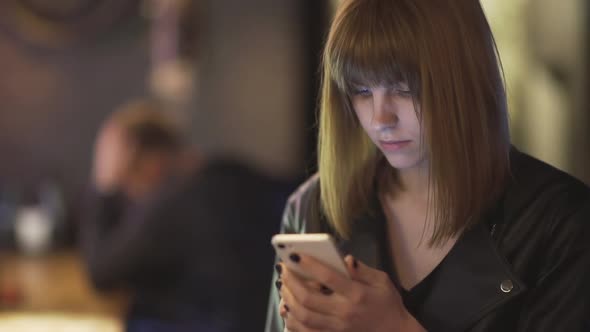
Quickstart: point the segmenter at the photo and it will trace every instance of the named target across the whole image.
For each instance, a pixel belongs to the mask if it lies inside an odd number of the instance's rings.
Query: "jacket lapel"
[[[448,254],[433,272],[433,278],[426,293],[424,301],[413,314],[428,331],[464,331],[468,329],[487,314],[525,291],[527,286],[513,273],[510,265],[500,253],[492,239],[486,223],[482,222],[465,232]],[[379,224],[384,216],[380,214],[372,218],[367,218],[355,225],[354,237],[348,241],[339,240],[339,246],[343,252],[349,253],[370,266],[381,269],[385,266],[380,249],[382,245],[377,240],[383,231]],[[409,290],[410,297],[413,290]]]
[[[526,290],[526,286],[512,271],[510,266],[498,251],[484,223],[481,223],[466,232],[436,269],[436,276],[433,282],[432,287],[416,317],[429,331],[465,331],[488,313],[519,295]]]

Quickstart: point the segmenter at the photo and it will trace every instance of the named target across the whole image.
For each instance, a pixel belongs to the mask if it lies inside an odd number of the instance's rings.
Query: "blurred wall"
[[[307,47],[303,38],[304,27],[299,23],[302,6],[301,0],[209,0],[204,2],[199,68],[199,82],[198,101],[194,116],[194,130],[195,140],[211,153],[237,155],[273,175],[281,177],[291,177],[300,173],[303,167],[305,135],[304,126],[307,102],[304,95],[306,84],[313,84],[306,73]]]
[[[55,48],[49,48],[29,43],[7,28],[0,29],[0,113],[0,183],[21,187],[31,185],[48,175],[56,176],[65,183],[65,188],[70,197],[77,194],[86,181],[89,171],[94,137],[100,123],[113,108],[128,99],[145,93],[145,78],[148,67],[148,42],[145,24],[136,18],[101,36],[73,45]]]
[[[481,0],[495,35],[505,72],[511,119],[511,130],[514,144],[530,154],[574,175],[590,184],[590,108],[588,104],[588,48],[589,32],[588,13],[590,8],[587,2],[582,0],[554,1],[550,0]]]

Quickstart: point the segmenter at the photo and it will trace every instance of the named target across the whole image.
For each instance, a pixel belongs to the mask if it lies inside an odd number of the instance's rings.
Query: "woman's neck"
[[[382,192],[393,198],[401,196],[414,198],[426,201],[432,188],[429,182],[429,171],[428,167],[418,167],[409,169],[392,171],[391,167],[387,167],[384,171],[383,178],[385,180],[381,189]]]

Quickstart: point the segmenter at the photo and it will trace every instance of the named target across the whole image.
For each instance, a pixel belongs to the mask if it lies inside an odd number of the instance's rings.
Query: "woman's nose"
[[[377,129],[385,127],[393,127],[397,124],[399,120],[396,109],[396,104],[393,97],[386,93],[381,92],[373,93],[373,113],[372,120],[371,124]]]

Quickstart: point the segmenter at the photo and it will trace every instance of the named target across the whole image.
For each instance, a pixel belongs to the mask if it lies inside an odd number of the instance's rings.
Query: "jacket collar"
[[[488,313],[514,298],[526,290],[526,286],[514,273],[511,266],[500,252],[493,240],[486,222],[480,223],[465,231],[444,259],[434,271],[423,302],[417,306],[412,313],[427,330],[438,331],[465,331]],[[368,265],[384,270],[386,265],[384,261],[383,248],[385,218],[380,208],[374,217],[363,218],[362,222],[355,223],[354,237],[347,241],[340,240],[339,244],[343,252],[349,253]],[[490,220],[491,224],[502,223],[502,220]],[[408,293],[410,297],[413,291],[423,283],[421,282]],[[497,214],[491,218],[498,218]]]
[[[436,277],[420,311],[416,313],[416,317],[428,330],[443,331],[464,331],[475,323],[488,313],[525,291],[526,286],[513,272],[511,267],[503,256],[499,252],[484,223],[480,223],[469,230],[464,234],[437,268]]]

